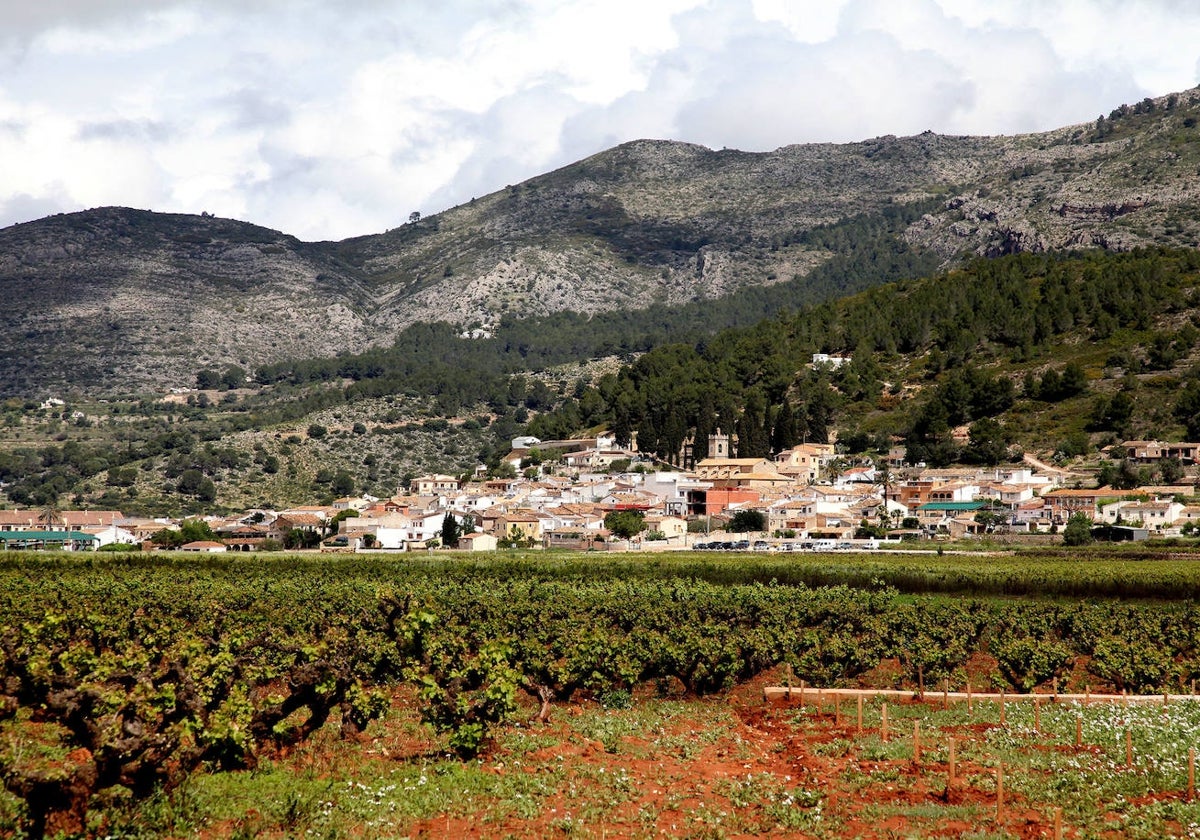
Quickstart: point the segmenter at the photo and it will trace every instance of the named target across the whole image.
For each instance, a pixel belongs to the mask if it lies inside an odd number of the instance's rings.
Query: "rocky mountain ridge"
[[[848,219],[868,219],[898,205],[924,201],[931,209],[903,232],[907,245],[936,253],[945,266],[969,256],[1093,246],[1121,250],[1152,244],[1196,246],[1200,233],[1200,89],[1116,109],[1097,123],[1014,137],[882,137],[857,143],[796,145],[761,154],[665,141],[634,141],[391,231],[337,242],[309,243],[241,221],[113,208],[61,215],[0,230],[0,288],[11,303],[0,318],[0,394],[34,396],[57,390],[122,394],[190,385],[198,368],[237,364],[248,370],[280,359],[332,355],[390,342],[396,332],[419,320],[448,320],[467,328],[563,310],[597,312],[681,304],[804,276],[831,256],[830,246],[810,244],[812,230]],[[811,302],[801,291],[794,305]]]

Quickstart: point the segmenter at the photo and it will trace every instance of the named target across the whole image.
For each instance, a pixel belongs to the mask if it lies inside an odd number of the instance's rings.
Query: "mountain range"
[[[930,255],[945,269],[971,257],[1095,247],[1118,251],[1153,245],[1195,247],[1200,237],[1200,88],[1121,107],[1091,123],[1013,137],[886,136],[856,143],[794,145],[759,154],[665,141],[637,140],[390,231],[336,242],[307,242],[247,222],[113,207],[60,215],[0,229],[0,291],[11,303],[0,315],[0,396],[135,394],[191,386],[199,369],[237,365],[247,370],[288,359],[332,356],[390,344],[409,324],[446,320],[465,331],[491,331],[499,321],[567,311],[594,313],[661,307],[668,318],[673,307],[735,295],[750,287],[790,283],[787,304],[795,309],[830,296],[830,290],[805,287],[806,279],[836,255],[830,236],[813,236],[854,219],[866,226],[899,208],[919,209],[900,230],[889,233],[894,245]],[[903,278],[879,276],[870,284]]]

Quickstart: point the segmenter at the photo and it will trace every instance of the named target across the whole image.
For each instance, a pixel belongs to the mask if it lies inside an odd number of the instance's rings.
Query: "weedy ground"
[[[116,798],[94,804],[91,834],[114,837],[217,837],[733,838],[759,836],[808,838],[1053,837],[1056,808],[1063,837],[1200,837],[1200,804],[1186,800],[1188,750],[1200,737],[1200,700],[1137,706],[1045,702],[1035,722],[1032,704],[1008,702],[1003,726],[995,703],[941,705],[940,695],[887,703],[889,738],[882,738],[883,704],[878,698],[865,702],[860,730],[855,702],[844,699],[836,715],[831,703],[763,701],[761,687],[769,677],[713,699],[613,694],[557,706],[548,723],[516,723],[503,728],[487,756],[469,763],[450,758],[417,719],[405,697],[359,741],[339,741],[331,729],[291,753],[275,755],[248,772],[198,774],[183,786],[135,809]],[[0,823],[6,836],[16,836],[16,801],[0,801]],[[1003,766],[1003,805],[997,810],[998,767]],[[951,738],[955,749],[955,780],[948,778]],[[922,744],[919,762],[914,755],[914,723]]]

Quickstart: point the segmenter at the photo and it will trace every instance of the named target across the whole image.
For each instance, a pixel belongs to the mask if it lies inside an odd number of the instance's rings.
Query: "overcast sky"
[[[1000,134],[1043,130],[1094,119],[1121,104],[1196,86],[1200,79],[1200,3],[1187,0],[398,0],[0,0],[0,227],[58,212],[110,205],[226,216],[259,223],[312,241],[379,232],[405,222],[410,212],[433,213],[635,138],[660,138],[760,152],[793,143],[860,140],[884,134]]]

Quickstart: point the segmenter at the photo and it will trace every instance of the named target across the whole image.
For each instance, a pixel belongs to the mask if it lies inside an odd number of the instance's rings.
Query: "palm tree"
[[[39,514],[38,519],[44,530],[48,530],[65,529],[65,521],[59,508],[57,502],[57,497],[50,497],[43,505]]]
[[[845,472],[849,465],[845,459],[839,456],[828,462],[825,469],[826,474],[831,483],[836,483],[839,477]]]
[[[881,517],[884,521],[885,527],[890,527],[891,523],[891,511],[888,505],[890,497],[891,471],[887,456],[885,455],[875,459],[875,465],[882,487],[884,503]]]

